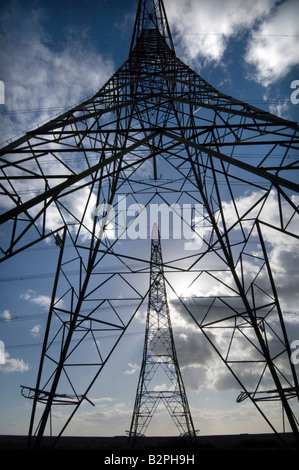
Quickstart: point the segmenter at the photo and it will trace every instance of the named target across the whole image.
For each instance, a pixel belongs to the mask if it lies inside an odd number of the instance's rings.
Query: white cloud
[[[203,0],[183,0],[177,1],[165,0],[166,9],[171,27],[176,36],[179,52],[184,60],[190,64],[221,63],[224,54],[229,44],[232,35],[238,35],[248,40],[243,33],[251,32],[244,58],[247,63],[253,67],[249,78],[256,80],[266,86],[273,83],[290,72],[291,68],[299,64],[298,52],[299,42],[299,25],[298,21],[299,11],[299,4],[297,0],[289,0],[281,2],[274,0],[255,1],[248,2],[244,0],[211,0],[207,3]]]
[[[184,330],[184,334],[175,334],[175,341],[178,358],[186,388],[196,392],[205,390],[218,391],[233,391],[237,394],[240,389],[240,384],[230,372],[223,361],[219,357],[198,328],[196,333],[192,327]],[[205,332],[209,337],[212,343],[225,360],[229,362],[232,369],[238,378],[248,390],[254,390],[262,377],[261,388],[266,389],[275,388],[270,373],[263,373],[265,365],[263,358],[259,351],[259,345],[253,329],[249,329],[249,324],[234,330],[233,321],[230,327],[220,321],[215,328],[206,328]],[[273,357],[277,357],[274,365],[288,378],[290,371],[286,355],[279,356],[284,348],[276,335],[278,331],[278,325],[270,315],[268,319],[267,332],[267,342],[270,353]],[[285,319],[287,328],[290,332],[290,339],[299,337],[299,325],[290,315]],[[171,307],[177,309],[185,319],[186,315],[182,307],[172,303]],[[220,320],[221,312],[217,312]],[[270,323],[272,330],[268,329]]]
[[[69,31],[64,43],[51,42],[44,27],[47,22],[46,11],[41,7],[25,7],[18,1],[11,0],[2,9],[0,20],[1,39],[0,60],[2,67],[1,80],[5,82],[6,101],[5,108],[0,118],[0,144],[4,145],[5,140],[12,139],[62,113],[94,94],[114,72],[114,65],[109,58],[105,58],[97,52],[93,43],[87,39],[84,31]],[[38,195],[42,189],[40,181],[19,181],[14,182],[14,188],[24,201]],[[80,218],[80,210],[85,206],[89,193],[88,187],[65,199],[66,208],[72,213]],[[46,229],[55,229],[64,223],[54,203],[47,210]],[[59,166],[57,161],[52,165],[48,159],[43,169],[49,174],[56,174],[60,169],[63,174],[70,172],[63,165]],[[89,229],[92,225],[90,213],[93,206],[92,200],[84,221]],[[13,203],[5,197],[0,204],[7,209],[11,207]],[[64,211],[66,221],[74,223],[68,212]],[[88,230],[83,228],[80,236],[89,237]],[[48,299],[40,297],[36,302],[46,304]],[[30,211],[33,216],[42,207],[38,206]],[[62,180],[50,179],[53,186]],[[72,160],[72,169],[76,170],[76,162]]]
[[[270,104],[269,105],[269,112],[279,117],[286,118],[287,118],[288,114],[289,103],[284,98],[280,93],[278,93],[276,101]],[[266,102],[271,101],[271,95],[268,96],[268,92],[269,88],[265,88],[265,93],[262,99]]]
[[[297,0],[288,0],[280,4],[272,15],[266,18],[252,37],[248,45],[248,49],[245,57],[247,62],[255,67],[255,73],[254,78],[265,86],[275,82],[289,73],[292,67],[299,64],[298,47],[299,49],[299,24],[298,20],[299,14],[299,4]]]
[[[139,370],[139,366],[136,364],[129,363],[129,365],[128,363],[129,369],[125,370],[124,373],[125,374],[130,375],[134,374]]]
[[[36,325],[30,330],[30,334],[35,337],[38,337],[40,335],[41,325]]]
[[[12,316],[9,310],[7,309],[6,309],[2,312],[1,316],[4,320],[8,322],[10,321]]]
[[[208,397],[202,401],[201,407],[193,410],[193,420],[198,423],[200,430],[200,435],[208,436],[216,434],[220,435],[256,433],[258,434],[272,432],[267,423],[254,407],[251,402],[246,401],[237,405],[234,398],[229,398],[225,392],[221,394],[223,402],[218,402],[219,398],[219,394]],[[268,408],[268,417],[271,418],[271,423],[280,430],[281,428],[279,420],[281,413],[281,403],[275,403],[271,405],[271,412]]]
[[[9,2],[2,10],[0,21],[2,32],[1,38],[0,61],[3,71],[1,78],[5,84],[7,114],[2,119],[1,125],[2,133],[0,141],[10,138],[65,111],[94,93],[113,72],[113,64],[109,59],[105,59],[95,51],[93,44],[84,38],[82,42],[78,31],[71,33],[65,42],[58,45],[47,42],[48,37],[43,27],[43,23],[46,19],[45,13],[42,8],[25,8],[18,2]]]
[[[86,410],[82,408],[78,411],[72,420],[68,428],[73,435],[82,435],[83,431],[87,435],[99,435],[99,432],[107,436],[112,435],[118,435],[125,432],[130,423],[132,412],[132,408],[127,408],[125,403],[109,403],[113,400],[105,398],[104,400],[98,400],[94,408]],[[62,416],[62,423],[65,423],[65,417]],[[94,403],[96,402],[92,399]]]
[[[184,299],[185,309],[177,299],[170,296],[169,300],[173,321],[177,351],[186,386],[194,390],[200,390],[206,387],[215,390],[239,390],[239,384],[215,355],[211,347],[195,325],[191,315],[200,323],[204,321],[205,325],[218,322],[219,329],[205,328],[206,333],[211,336],[211,340],[223,357],[236,362],[233,368],[240,379],[250,389],[255,387],[261,374],[257,364],[251,361],[259,361],[262,357],[258,351],[258,344],[253,330],[238,328],[232,337],[234,326],[233,322],[222,323],[225,319],[245,310],[241,301],[229,288],[236,288],[230,272],[214,273],[219,282],[207,281],[205,293],[196,292],[197,283],[193,283],[193,291]],[[299,257],[297,239],[286,235],[280,230],[281,224],[279,209],[279,203],[281,204],[283,224],[287,225],[289,232],[298,233],[299,227],[299,220],[286,200],[278,201],[275,192],[271,192],[263,203],[253,208],[254,204],[262,197],[263,193],[258,191],[234,199],[240,216],[250,211],[243,225],[246,233],[251,233],[243,258],[243,267],[246,287],[252,283],[255,306],[264,307],[260,312],[261,316],[265,315],[265,325],[268,345],[273,357],[277,357],[276,365],[287,377],[289,370],[283,346],[283,336],[280,328],[278,315],[275,309],[268,310],[265,306],[273,301],[273,295],[266,266],[264,266],[260,243],[256,230],[251,232],[256,216],[267,224],[260,224],[268,252],[269,259],[290,341],[299,337],[299,324],[297,318],[299,297],[298,290],[299,273],[298,268]],[[228,228],[234,225],[236,218],[235,208],[231,201],[223,202],[223,210]],[[270,376],[265,375],[263,379],[263,387],[274,388]],[[236,363],[242,359],[249,361],[246,367]],[[198,282],[199,290],[203,289],[203,275]],[[248,293],[249,303],[253,303],[251,288]],[[292,196],[292,203],[298,204],[298,197]],[[240,230],[237,224],[231,235]],[[276,229],[266,225],[271,223]],[[221,296],[229,296],[220,301]],[[251,346],[256,343],[257,349]],[[223,324],[226,328],[220,329]],[[241,267],[237,264],[237,270]]]
[[[114,398],[110,397],[103,397],[99,398],[93,398],[91,399],[92,403],[96,404],[106,402],[111,402],[115,400]]]
[[[4,364],[0,364],[0,371],[4,373],[8,373],[21,372],[21,373],[25,372],[29,370],[29,365],[22,360],[24,359],[13,358],[12,359],[8,353],[6,353],[5,356],[5,362]]]
[[[244,0],[211,0],[207,2],[203,0],[182,0],[178,2],[174,2],[170,0],[165,0],[166,8],[170,24],[180,39],[184,55],[189,62],[197,59],[212,62],[220,62],[225,51],[229,40],[230,35],[241,33],[246,29],[253,27],[255,23],[269,13],[276,2],[275,0],[266,0],[262,2],[255,0],[248,2]]]
[[[24,301],[30,302],[39,306],[43,308],[48,309],[49,308],[51,299],[49,295],[39,294],[35,291],[29,288],[26,292],[20,295],[20,298],[26,300]],[[58,306],[62,307],[64,303],[63,299],[56,299],[55,301],[55,305],[60,305]]]
[[[23,295],[22,293],[20,297],[25,300],[33,303],[40,306],[41,307],[48,308],[51,300],[49,296],[38,294],[33,290],[29,289]]]

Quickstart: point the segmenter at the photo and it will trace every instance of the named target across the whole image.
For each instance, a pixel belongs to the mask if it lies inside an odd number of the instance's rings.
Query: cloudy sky
[[[7,0],[1,7],[0,28],[0,78],[5,86],[5,104],[0,105],[0,141],[1,145],[92,95],[127,59],[137,4],[136,0],[44,1]],[[291,103],[292,83],[299,78],[299,0],[276,1],[272,0],[164,0],[173,35],[177,55],[219,90],[290,120],[299,121],[299,105]],[[51,256],[51,247],[39,246],[1,265],[0,339],[4,342],[6,353],[5,365],[0,365],[1,422],[0,427],[3,434],[27,433],[30,405],[20,396],[20,385],[34,385],[55,267],[55,258]],[[182,314],[173,300],[173,323],[181,327],[177,337],[177,346],[195,425],[204,434],[255,432],[269,431],[268,427],[253,411],[250,402],[237,407],[235,402],[239,389],[201,338],[191,332],[187,319],[185,326],[189,333],[187,342],[183,331]],[[99,434],[99,422],[108,435],[123,434],[129,426],[137,381],[143,342],[143,325],[140,321],[135,330],[124,340],[120,356],[112,358],[111,367],[103,372],[103,378],[92,398],[96,408],[84,405],[72,423],[71,432],[75,434]],[[280,267],[282,257],[294,261],[290,251],[281,249],[278,240],[272,251],[273,263]],[[152,433],[170,433],[166,419],[163,429],[153,420]],[[196,362],[189,353],[195,349],[202,361]],[[293,284],[298,275],[294,264]],[[291,292],[294,285],[287,285]],[[284,289],[285,299],[289,293]]]

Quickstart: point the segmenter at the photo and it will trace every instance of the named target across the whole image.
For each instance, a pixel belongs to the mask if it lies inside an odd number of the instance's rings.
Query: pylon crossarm
[[[199,150],[208,155],[247,171],[252,174],[259,176],[265,180],[269,181],[276,186],[282,186],[296,192],[299,192],[299,184],[296,183],[271,173],[263,168],[258,168],[251,165],[247,163],[228,156],[222,153],[212,149],[204,145],[199,144],[195,142],[190,139],[186,139],[178,135],[168,131],[164,129],[163,133],[168,137],[174,140],[182,143],[192,148]]]
[[[7,249],[2,248],[3,256],[1,260],[2,261],[16,253],[20,252],[22,249],[19,244],[26,233],[32,226],[38,234],[37,238],[35,233],[36,240],[29,243],[32,244],[56,232],[58,228],[47,233],[39,229],[40,225],[44,226],[44,223],[36,224],[46,216],[46,210],[52,203],[56,204],[59,199],[67,196],[71,193],[88,186],[92,188],[97,181],[103,181],[119,174],[120,171],[125,171],[129,169],[133,171],[139,160],[130,161],[122,163],[124,156],[129,155],[137,149],[142,148],[143,145],[154,138],[158,133],[155,131],[141,139],[130,146],[110,157],[102,159],[95,165],[78,174],[69,176],[61,183],[55,186],[24,202],[16,198],[17,203],[14,208],[7,211],[0,216],[0,225],[14,219],[15,226],[18,222],[19,217],[21,221],[20,225],[24,228],[24,214],[28,221],[24,232],[19,234],[18,238],[11,238],[10,245]],[[33,217],[29,211],[38,207],[40,203],[45,203],[44,207],[36,214],[36,210]],[[109,171],[109,165],[121,162],[121,169]],[[141,158],[142,162],[153,157],[151,153]],[[43,175],[37,178],[44,180]],[[104,169],[108,169],[107,173],[103,173]],[[23,249],[30,245],[24,244]],[[66,224],[62,220],[62,225]],[[91,180],[87,181],[90,176]]]
[[[276,401],[280,402],[281,400],[280,393],[276,390],[262,390],[264,391],[253,392],[241,391],[236,400],[238,404],[249,398],[256,402],[263,401]],[[283,392],[287,400],[293,399],[294,398],[298,399],[299,395],[299,387],[288,387],[283,389]]]
[[[95,406],[90,399],[83,395],[56,394],[52,398],[52,405],[77,405],[84,400],[88,401],[92,406]],[[27,386],[21,385],[21,392],[24,397],[28,399],[36,401],[43,404],[46,404],[49,398],[50,394],[48,391],[35,389]]]

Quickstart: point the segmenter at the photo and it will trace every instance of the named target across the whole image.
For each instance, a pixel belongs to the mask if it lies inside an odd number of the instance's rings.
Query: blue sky
[[[125,61],[129,50],[137,4],[137,0],[31,1],[7,0],[0,10],[0,78],[5,84],[5,104],[0,106],[0,141],[1,145],[92,95]],[[299,106],[291,102],[292,82],[299,79],[299,24],[299,2],[295,0],[280,1],[270,0],[255,1],[219,0],[164,0],[173,35],[177,55],[220,91],[293,121],[299,121]],[[0,367],[1,434],[22,434],[27,432],[30,413],[30,402],[23,399],[20,393],[20,385],[34,385],[57,257],[55,247],[42,243],[0,265],[1,291],[0,318],[0,339],[4,342],[7,354],[6,363]],[[129,425],[137,382],[143,342],[143,325],[140,321],[121,344],[119,353],[113,356],[109,368],[105,369],[92,395],[95,408],[84,405],[70,427],[70,434],[104,434],[108,435],[123,434]],[[267,432],[269,428],[247,403],[237,406],[235,401],[238,392],[224,372],[216,381],[217,366],[212,372],[198,368],[213,385],[207,389],[200,385],[200,380],[195,380],[191,368],[185,368],[185,382],[196,428],[203,434],[251,432]],[[152,433],[171,433],[167,419],[161,428],[161,420],[152,424]]]

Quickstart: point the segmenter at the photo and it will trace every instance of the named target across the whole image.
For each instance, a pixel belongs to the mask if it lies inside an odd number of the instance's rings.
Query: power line
[[[127,38],[125,34],[119,33],[121,34],[113,34],[91,35],[87,37],[83,38],[73,39],[65,39],[57,41],[53,40],[46,41],[42,42],[39,41],[35,42],[29,42],[12,44],[8,44],[4,46],[0,46],[0,49],[16,48],[21,47],[43,46],[53,44],[51,45],[74,43],[81,43],[85,41],[93,41],[99,39],[110,39],[115,38],[119,39],[120,37]],[[186,36],[213,36],[234,37],[244,33],[233,33],[211,32],[190,32],[188,33],[179,33],[178,35],[179,37]],[[250,32],[251,36],[258,37],[279,37],[294,38],[298,38],[299,36],[298,34],[274,33],[273,34],[267,33],[258,33]]]
[[[43,346],[43,342],[39,342],[35,343],[26,343],[17,345],[13,345],[5,346],[5,350],[19,349],[23,349],[39,347],[39,348]],[[110,340],[119,337],[119,334],[113,334],[109,335],[106,335],[102,337],[90,338],[85,338],[83,343],[90,342],[106,340]],[[176,328],[173,328],[174,335],[198,336],[201,332],[201,330],[196,331],[176,330]],[[135,331],[137,332],[125,333],[122,339],[126,338],[128,339],[132,337],[140,336],[144,337],[144,331]],[[217,337],[226,338],[232,338],[232,334],[214,334],[209,331],[207,335],[212,338],[219,338]],[[249,339],[245,336],[239,336],[235,339],[242,341],[252,341],[252,339]],[[271,343],[281,343],[280,339],[271,338]],[[61,345],[61,341],[54,341],[50,344],[55,345]],[[290,314],[296,314],[298,313],[292,312],[287,313]],[[76,340],[71,340],[72,343],[76,342]]]
[[[9,115],[22,114],[37,113],[47,111],[61,111],[68,110],[70,106],[58,106],[54,107],[44,107],[24,109],[18,109],[8,110],[0,112],[0,115],[4,115],[2,116]],[[246,102],[246,103],[254,105],[259,104],[291,104],[290,99],[282,100],[256,100],[243,98],[242,101]]]

